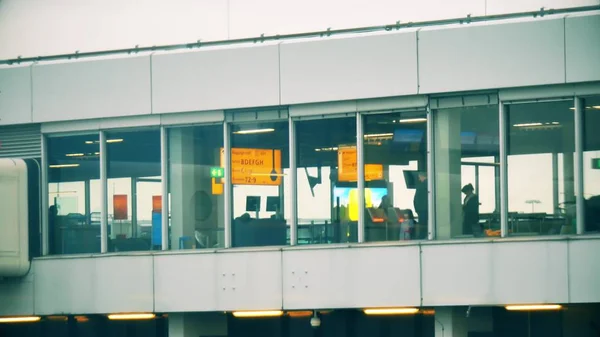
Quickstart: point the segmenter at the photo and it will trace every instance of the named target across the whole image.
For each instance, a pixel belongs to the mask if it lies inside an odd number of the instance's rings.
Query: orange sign
[[[113,219],[116,220],[127,220],[128,216],[128,214],[127,195],[113,195]]]
[[[153,196],[152,197],[152,212],[155,213],[161,213],[162,209],[162,197],[160,196],[155,196],[157,195]]]
[[[268,149],[231,148],[231,166],[232,174],[231,182],[235,185],[280,185],[282,173],[281,162],[281,150]],[[224,150],[221,148],[221,167],[224,167]]]
[[[357,181],[357,152],[356,147],[340,147],[338,150],[338,181],[343,182],[353,182]],[[383,165],[379,164],[365,164],[365,181],[382,180],[383,178]]]

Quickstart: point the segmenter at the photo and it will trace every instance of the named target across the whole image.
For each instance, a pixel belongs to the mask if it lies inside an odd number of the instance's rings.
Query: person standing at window
[[[428,189],[427,176],[426,172],[418,172],[418,180],[415,185],[416,190],[413,201],[414,207],[418,217],[418,223],[422,226],[428,226]]]
[[[465,194],[463,205],[463,229],[464,233],[472,232],[475,237],[481,237],[483,234],[483,229],[479,222],[479,203],[478,196],[474,193],[474,189],[472,184],[468,184],[463,187],[461,191]]]

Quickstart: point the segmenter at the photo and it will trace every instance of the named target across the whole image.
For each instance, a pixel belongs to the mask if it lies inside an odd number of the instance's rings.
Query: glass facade
[[[256,124],[235,124],[231,126],[231,157],[232,209],[232,247],[238,247],[284,245],[289,244],[289,212],[285,206],[285,200],[289,199],[290,191],[286,177],[289,173],[289,124],[287,120],[280,122],[272,122]]]
[[[365,115],[363,119],[364,125],[364,167],[366,208],[365,217],[365,241],[392,241],[418,239],[426,239],[428,230],[428,200],[427,171],[427,120],[425,111]]]
[[[435,197],[436,233],[438,239],[492,236],[500,236],[499,194],[499,117],[497,105],[483,105],[434,110],[435,168]]]
[[[583,110],[583,158],[583,194],[584,198],[585,232],[596,233],[600,233],[600,135],[597,130],[598,125],[600,125],[600,96],[584,98],[582,106]]]
[[[357,157],[356,152],[356,117],[341,117],[328,119],[300,120],[295,122],[296,142],[297,188],[297,238],[298,244],[316,244],[350,242],[357,242],[358,210],[356,168]],[[355,164],[349,173],[339,169],[345,167],[341,163]]]
[[[364,242],[372,242],[426,239],[429,231],[435,229],[434,239],[573,234],[579,229],[577,203],[576,109],[573,99],[505,103],[501,113],[498,104],[438,104],[431,112],[431,126],[424,110],[373,112],[362,113],[363,157],[359,159],[357,145],[357,120],[355,114],[309,117],[293,117],[294,139],[290,145],[289,119],[261,122],[237,122],[228,124],[231,163],[225,163],[224,124],[171,127],[166,130],[166,172],[161,171],[161,138],[159,129],[106,131],[107,213],[107,251],[138,251],[162,249],[162,174],[167,176],[168,220],[168,249],[227,248],[225,172],[231,168],[231,247],[283,246],[291,243],[292,209],[296,207],[296,245],[360,242],[358,167],[364,164]],[[100,253],[102,193],[100,178],[100,138],[98,134],[47,137],[49,254]],[[600,231],[598,198],[600,194],[600,141],[593,128],[600,123],[600,97],[581,97],[581,131],[583,204],[581,208],[582,232],[595,233]],[[501,184],[501,144],[506,144],[506,190]],[[507,195],[506,233],[502,233],[501,195]],[[296,172],[296,186],[290,186],[290,169]],[[290,146],[294,147],[295,160],[290,167]],[[432,176],[428,178],[428,161],[434,162]],[[505,118],[506,131],[500,130],[500,116]],[[291,193],[295,193],[296,205],[292,205]],[[430,211],[430,197],[435,203]]]
[[[509,215],[508,222],[508,234],[518,236],[564,234],[574,234],[576,230],[575,173],[575,134],[573,100],[522,104],[508,105],[507,124],[507,138],[508,206]]]
[[[108,209],[108,251],[141,251],[161,248],[160,231],[153,230],[158,201],[161,197],[160,140],[160,130],[143,130],[145,131],[111,132],[106,134]]]
[[[57,137],[47,138],[48,178],[48,233],[49,255],[59,254],[99,253],[101,248],[100,241],[100,218],[101,198],[100,194],[99,135],[95,134]]]
[[[224,209],[223,184],[224,166],[222,154],[223,150],[223,125],[194,126],[173,128],[168,130],[168,174],[170,202],[170,249],[215,248],[224,247]],[[160,228],[161,221],[157,220],[156,225]]]

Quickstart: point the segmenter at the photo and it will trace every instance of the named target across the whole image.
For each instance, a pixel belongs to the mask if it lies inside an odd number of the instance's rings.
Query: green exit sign
[[[600,169],[600,158],[592,158],[592,169]]]
[[[211,167],[210,172],[211,179],[212,178],[223,178],[224,176],[224,168],[220,167]]]

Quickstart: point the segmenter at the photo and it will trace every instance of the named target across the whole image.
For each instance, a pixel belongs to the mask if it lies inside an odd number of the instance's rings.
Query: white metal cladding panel
[[[0,125],[27,123],[32,122],[32,116],[31,109],[32,105],[31,96],[31,66],[23,67],[0,68]]]
[[[27,125],[20,125],[0,126],[0,158],[41,158],[41,128],[39,124],[29,124]]]
[[[34,295],[33,274],[31,271],[25,278],[10,278],[0,281],[0,316],[25,315],[30,315],[34,313]]]
[[[564,19],[539,19],[533,22],[521,22],[492,25],[483,25],[419,31],[419,75],[420,93],[430,93],[497,88],[560,83],[565,83],[565,66]]]
[[[238,310],[257,310],[276,309],[282,307],[282,279],[281,274],[282,270],[281,251],[259,251],[251,252],[243,251],[218,253],[217,258],[217,298],[219,311]]]
[[[422,279],[423,305],[427,306],[436,305],[464,305],[489,303],[493,301],[494,293],[493,286],[495,282],[492,278],[492,243],[480,243],[458,244],[435,245],[422,244]]]
[[[419,246],[413,246],[387,247],[343,248],[312,250],[294,250],[284,251],[283,259],[284,309],[343,308],[411,306],[420,306]]]
[[[98,285],[96,278],[95,267],[95,260],[92,258],[73,258],[75,259],[33,260],[34,284],[35,291],[34,295],[35,313],[39,315],[46,315],[66,313],[96,313],[96,292],[95,290]]]
[[[216,253],[201,253],[197,254],[158,255],[154,257],[154,274],[155,308],[157,312],[215,311],[217,310],[217,297],[223,292],[217,288]]]
[[[152,56],[152,87],[153,113],[181,112],[192,111],[279,105],[279,55],[278,44],[270,46],[204,50],[174,54],[157,54]]]
[[[400,33],[348,38],[329,38],[317,41],[290,43],[282,43],[280,47],[281,57],[281,104],[291,104],[330,101],[415,94],[417,93],[417,56],[415,32]]]
[[[600,259],[597,257],[600,256],[600,238],[596,238],[592,240],[575,240],[569,241],[569,249],[568,253],[569,259],[569,294],[570,302],[576,303],[581,302],[600,302]]]
[[[150,312],[154,311],[153,267],[153,261],[152,256],[107,256],[95,258],[96,271],[95,278],[96,282],[95,293],[95,310],[100,313],[123,312]]]
[[[505,304],[546,303],[567,303],[569,299],[568,294],[568,254],[567,240],[561,241],[542,241],[508,242],[492,245],[492,258],[490,262],[492,266],[492,287],[495,297],[492,303]]]
[[[565,22],[566,36],[566,64],[567,82],[596,81],[600,80],[600,14],[595,15],[567,17]]]
[[[150,56],[130,58],[119,58],[104,60],[83,61],[38,65],[33,66],[33,122],[40,122],[138,115],[151,113]]]

